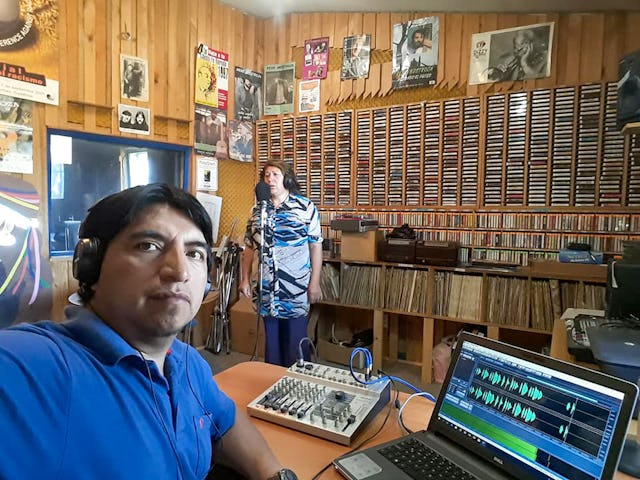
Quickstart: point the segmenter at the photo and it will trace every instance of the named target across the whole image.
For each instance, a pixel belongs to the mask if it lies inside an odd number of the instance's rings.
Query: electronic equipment
[[[379,220],[360,216],[346,217],[338,217],[331,220],[330,227],[333,230],[340,230],[346,232],[363,232],[377,229],[379,225]]]
[[[593,363],[594,359],[589,339],[588,330],[593,327],[596,327],[608,321],[603,317],[590,315],[581,314],[567,321],[567,351],[574,356],[577,361]]]
[[[416,240],[400,238],[387,238],[378,243],[378,259],[383,261],[403,263],[415,263],[415,256]]]
[[[425,417],[432,411],[427,429],[381,444],[351,452],[334,460],[333,464],[342,475],[351,480],[398,480],[422,478],[467,478],[501,480],[537,478],[610,480],[614,475],[638,390],[635,384],[611,376],[486,338],[462,332],[451,355],[451,362],[435,407],[425,407]],[[428,450],[431,457],[423,460],[422,452]],[[458,477],[455,472],[457,468],[463,470]],[[441,467],[440,459],[446,460]]]
[[[390,401],[390,379],[372,376],[370,381],[380,380],[369,385],[365,385],[356,381],[349,370],[305,361],[300,367],[297,362],[287,370],[286,374],[249,404],[247,408],[249,415],[306,433],[348,446],[374,416]],[[356,373],[359,379],[364,380],[364,374]]]
[[[632,263],[624,261],[610,261],[607,267],[607,277],[605,314],[608,318],[617,319],[623,319],[633,316],[640,318],[640,282],[640,263]]]
[[[416,244],[416,263],[440,266],[456,266],[458,257],[458,245],[453,242],[439,242],[435,241],[419,240]]]

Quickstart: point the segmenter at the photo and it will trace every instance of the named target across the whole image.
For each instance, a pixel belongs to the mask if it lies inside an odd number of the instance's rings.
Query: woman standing
[[[290,367],[298,358],[298,345],[301,339],[307,335],[309,304],[321,300],[320,275],[322,264],[322,236],[317,208],[309,199],[301,195],[292,168],[283,161],[269,160],[262,171],[261,178],[269,187],[271,197],[266,203],[262,255],[263,272],[261,295],[258,307],[265,324],[265,362]],[[240,293],[250,298],[252,294],[252,283],[257,286],[257,280],[250,275],[258,270],[256,251],[260,251],[261,231],[261,207],[256,205],[248,222],[245,237],[245,250],[242,257]]]

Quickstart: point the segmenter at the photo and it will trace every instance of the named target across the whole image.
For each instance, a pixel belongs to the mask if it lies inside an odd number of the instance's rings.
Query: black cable
[[[397,407],[398,404],[399,390],[394,380],[390,379],[392,387],[395,391],[395,397],[393,402],[389,402],[389,406],[387,412],[383,421],[379,427],[378,430],[362,441],[350,450],[341,456],[345,455],[350,454],[362,448],[366,444],[378,435],[382,430],[386,424],[388,420],[393,407]],[[311,480],[318,480],[323,473],[333,465],[333,462],[331,462],[324,466]]]

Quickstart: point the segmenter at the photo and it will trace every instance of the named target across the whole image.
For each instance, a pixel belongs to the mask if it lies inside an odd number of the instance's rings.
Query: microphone
[[[271,193],[269,185],[265,181],[260,181],[255,188],[255,192],[257,203],[266,203],[271,197]]]

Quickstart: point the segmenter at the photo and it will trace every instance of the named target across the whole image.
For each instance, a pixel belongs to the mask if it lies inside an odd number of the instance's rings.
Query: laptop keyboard
[[[377,451],[412,478],[416,480],[429,480],[433,479],[454,480],[473,480],[476,478],[462,469],[421,442],[414,438],[408,438],[400,442],[383,448]]]

